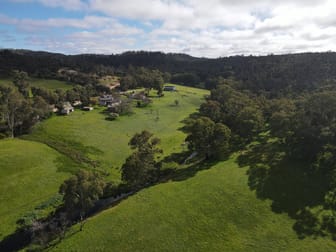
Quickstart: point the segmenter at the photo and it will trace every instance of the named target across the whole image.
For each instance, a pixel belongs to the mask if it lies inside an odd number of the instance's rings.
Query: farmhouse
[[[63,105],[61,112],[61,114],[65,115],[69,115],[70,113],[74,111],[74,109],[70,103],[71,102],[65,102]]]
[[[54,105],[56,104],[51,104],[53,105],[49,105],[50,112],[51,111],[55,113],[58,112],[58,108]]]
[[[82,105],[82,102],[78,100],[75,100],[72,105],[75,107],[78,107]]]
[[[176,86],[164,86],[163,91],[177,91],[176,88]]]
[[[94,108],[90,106],[85,106],[81,109],[85,111],[90,111],[94,110]]]
[[[136,92],[130,93],[132,94],[128,97],[135,100],[144,100],[148,99],[144,92],[143,91],[141,92]]]
[[[107,106],[115,104],[120,104],[120,102],[121,102],[119,98],[114,97],[111,95],[104,95],[100,97],[99,98],[99,105],[102,106]]]

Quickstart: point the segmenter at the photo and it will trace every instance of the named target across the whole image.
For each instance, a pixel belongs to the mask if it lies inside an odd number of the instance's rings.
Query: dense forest
[[[278,96],[282,93],[290,91],[298,92],[314,89],[323,85],[329,85],[336,78],[336,54],[331,52],[321,53],[309,53],[282,55],[254,56],[237,56],[213,59],[197,58],[182,54],[166,54],[158,52],[129,52],[113,55],[98,55],[88,54],[71,56],[67,55],[43,52],[37,52],[21,50],[10,50],[6,49],[0,51],[0,74],[6,74],[15,69],[27,72],[31,76],[47,78],[56,78],[59,70],[63,68],[73,69],[80,72],[102,75],[108,74],[125,75],[130,66],[154,69],[170,73],[172,82],[194,86],[204,87],[210,89],[216,87],[216,77],[231,78],[241,82],[242,87],[257,93],[265,92],[272,96]],[[77,77],[77,83],[82,82]]]

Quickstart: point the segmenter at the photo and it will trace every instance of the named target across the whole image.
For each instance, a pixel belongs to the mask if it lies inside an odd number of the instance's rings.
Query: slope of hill
[[[95,55],[91,54],[77,55],[66,55],[44,52],[38,52],[22,50],[12,50],[4,49],[0,51],[0,74],[5,74],[15,69],[19,69],[27,72],[31,76],[47,77],[50,78],[55,75],[60,68],[66,67],[88,73],[98,73],[100,68],[105,69],[122,75],[130,65],[134,66],[158,69],[163,72],[170,72],[172,76],[186,73],[198,80],[194,83],[180,80],[180,83],[184,83],[190,85],[203,85],[209,88],[212,88],[206,84],[212,79],[219,76],[226,78],[232,78],[242,82],[244,88],[257,92],[269,92],[273,95],[279,95],[279,91],[286,91],[291,90],[297,92],[315,89],[323,85],[327,85],[331,84],[335,87],[336,72],[335,68],[336,60],[336,53],[332,52],[320,53],[307,53],[280,55],[254,56],[236,56],[213,59],[201,58],[197,58],[182,54],[166,54],[159,52],[129,52],[121,54],[109,55]]]
[[[267,200],[262,201],[256,198],[255,193],[250,190],[247,184],[246,168],[239,168],[234,157],[229,160],[212,166],[199,168],[204,170],[197,173],[190,172],[175,180],[146,189],[125,200],[118,205],[99,214],[89,219],[80,233],[78,225],[74,227],[67,237],[51,251],[188,251],[335,251],[336,245],[332,240],[322,238],[314,239],[310,237],[302,240],[298,238],[292,227],[294,223],[286,214],[277,214],[271,211],[271,202]]]
[[[72,88],[74,86],[71,84],[69,84],[63,81],[56,80],[50,79],[43,79],[35,78],[31,78],[27,81],[30,83],[31,87],[42,88],[44,88],[52,90],[60,89],[67,90]],[[0,85],[12,85],[13,80],[9,78],[0,78]]]
[[[196,111],[203,100],[203,96],[209,93],[208,91],[199,89],[185,87],[176,85],[178,92],[166,92],[162,98],[152,97],[153,103],[145,108],[133,108],[134,115],[126,116],[122,116],[114,121],[105,120],[106,115],[103,112],[104,108],[97,108],[91,112],[76,111],[67,117],[56,116],[36,126],[31,134],[24,138],[45,143],[56,148],[56,145],[62,144],[83,153],[88,157],[99,162],[99,168],[104,170],[111,174],[111,179],[118,180],[120,176],[117,168],[121,166],[130,152],[128,145],[129,139],[136,133],[146,129],[152,132],[162,140],[161,145],[164,151],[165,156],[173,152],[180,152],[185,138],[185,134],[177,129],[183,126],[182,120],[186,118],[190,114]],[[179,100],[179,105],[175,105],[174,100]]]
[[[16,227],[16,221],[25,215],[34,214],[34,209],[43,203],[53,199],[57,194],[60,183],[70,175],[65,171],[64,167],[76,167],[76,165],[70,160],[56,151],[43,144],[40,143],[15,139],[0,140],[0,217],[1,221],[0,230],[0,240],[14,231]],[[60,167],[63,172],[59,171]]]

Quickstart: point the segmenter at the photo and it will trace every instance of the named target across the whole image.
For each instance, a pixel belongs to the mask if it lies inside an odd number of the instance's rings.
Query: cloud
[[[76,10],[84,16],[83,18],[49,18],[44,20],[40,19],[18,19],[5,15],[0,15],[0,23],[15,26],[21,32],[41,31],[41,35],[28,39],[27,43],[42,46],[45,42],[47,48],[54,51],[106,53],[113,53],[128,50],[145,50],[171,52],[187,52],[195,56],[215,57],[239,54],[253,54],[257,55],[273,53],[291,53],[291,52],[336,50],[336,6],[336,2],[332,0],[285,0],[281,1],[261,0],[159,0],[144,0],[140,1],[122,0],[68,0],[64,1],[48,0],[11,0],[18,2],[37,2],[49,7],[59,7],[69,10]],[[45,31],[56,28],[61,29],[70,27],[77,30],[69,34],[52,38]]]
[[[58,7],[63,8],[67,10],[82,10],[87,9],[87,5],[84,1],[78,0],[11,0],[12,2],[21,3],[39,3],[44,5],[48,7]]]
[[[63,18],[59,18],[37,19],[22,19],[12,18],[5,15],[0,15],[0,24],[4,24],[15,25],[19,29],[23,31],[35,31],[52,28],[61,28],[68,27],[82,29],[88,29],[106,27],[115,26],[119,23],[115,19],[107,17],[97,16],[86,16],[81,19]]]

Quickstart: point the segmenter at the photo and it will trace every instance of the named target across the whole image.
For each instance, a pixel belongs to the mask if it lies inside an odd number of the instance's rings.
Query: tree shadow
[[[286,156],[284,148],[279,142],[268,142],[264,139],[259,143],[249,146],[249,148],[241,153],[237,160],[239,167],[248,167],[247,173],[248,177],[248,185],[250,189],[255,191],[258,198],[263,199],[271,199],[271,209],[276,213],[286,213],[296,221],[293,227],[300,239],[306,236],[319,235],[323,232],[317,228],[318,224],[316,220],[318,218],[312,214],[308,215],[306,209],[316,207],[323,204],[325,195],[328,190],[326,183],[326,175],[312,168],[310,164],[299,161],[291,160]]]
[[[202,157],[197,157],[192,159],[190,163],[185,163],[191,153],[190,151],[186,151],[178,153],[173,153],[162,160],[162,162],[167,164],[171,163],[175,163],[177,165],[174,167],[169,167],[165,169],[160,171],[159,179],[160,183],[164,182],[173,181],[183,181],[188,179],[196,175],[200,171],[209,169],[217,163],[218,161],[210,159],[207,160]]]
[[[27,246],[31,243],[31,235],[24,229],[17,229],[15,232],[7,236],[2,240],[0,242],[0,251],[12,252],[21,250]]]
[[[100,162],[91,158],[90,156],[95,155],[95,156],[102,155],[104,152],[96,147],[83,145],[82,143],[75,141],[67,139],[63,139],[61,138],[57,139],[53,137],[48,137],[50,138],[40,141],[45,144],[59,152],[65,156],[63,157],[58,157],[55,161],[59,172],[69,172],[68,167],[74,166],[73,162],[78,165],[86,165],[90,167],[95,168],[99,166]],[[70,172],[75,170],[74,168]],[[72,160],[72,165],[71,163]]]

